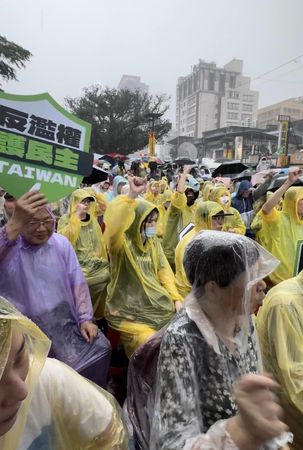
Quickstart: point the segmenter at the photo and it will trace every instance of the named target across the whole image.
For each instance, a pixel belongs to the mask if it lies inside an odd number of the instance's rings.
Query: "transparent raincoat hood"
[[[187,245],[190,241],[199,231],[204,230],[212,230],[212,217],[217,214],[224,211],[223,209],[218,203],[209,201],[204,201],[201,199],[196,202],[196,208],[194,216],[194,228],[187,233],[181,240],[178,244],[176,248],[175,255],[175,273],[176,285],[180,295],[184,298],[189,294],[191,290],[191,286],[187,278],[184,268],[183,262],[185,249]]]
[[[234,309],[237,326],[237,331],[234,337],[234,340],[239,350],[245,352],[247,348],[247,339],[249,332],[250,324],[252,287],[256,284],[256,282],[263,279],[267,276],[276,268],[279,263],[277,259],[266,250],[254,241],[244,236],[232,234],[224,232],[204,231],[196,235],[188,245],[185,251],[184,260],[184,266],[187,277],[193,288],[193,293],[197,300],[203,310],[203,290],[206,283],[210,281],[214,282],[221,288],[225,288],[229,286],[240,276],[244,276],[242,283],[243,284],[242,297],[236,299],[238,305],[233,305]]]
[[[50,342],[44,333],[30,320],[24,316],[0,295],[0,380],[5,368],[11,345],[12,336],[16,331],[24,336],[26,349],[29,356],[29,370],[26,379],[28,393],[19,410],[16,422],[6,434],[0,437],[0,446],[2,450],[28,450],[39,448],[74,450],[96,450],[101,448],[105,450],[120,449],[126,450],[128,438],[121,419],[119,409],[110,395],[59,361],[47,358]]]
[[[14,425],[4,436],[0,437],[0,447],[4,450],[15,450],[18,446],[19,441],[24,429],[30,405],[31,397],[48,354],[51,344],[49,340],[39,328],[30,320],[24,316],[7,300],[0,296],[0,380],[6,365],[10,350],[12,337],[13,332],[20,332],[24,337],[26,342],[26,346],[29,353],[30,363],[29,372],[27,376],[26,382],[28,389],[28,396],[23,402],[18,414],[17,420]]]
[[[233,384],[243,375],[249,373],[257,373],[262,367],[255,330],[250,314],[252,293],[254,284],[269,274],[277,266],[277,260],[259,245],[247,237],[216,231],[204,231],[197,234],[187,246],[184,258],[185,271],[193,289],[185,301],[185,307],[169,324],[162,338],[158,362],[157,379],[155,389],[155,399],[151,423],[149,450],[194,450],[198,449],[219,450],[236,449],[235,445],[227,439],[223,429],[227,419],[237,414],[237,407],[233,395]],[[233,313],[235,320],[234,339],[219,334],[212,323],[209,315],[202,310],[208,290],[207,282],[214,282],[224,292],[220,301],[224,298],[224,313],[228,309],[229,318]],[[281,448],[275,443],[273,447],[265,445],[261,450]],[[234,343],[234,350],[230,350],[226,342]]]

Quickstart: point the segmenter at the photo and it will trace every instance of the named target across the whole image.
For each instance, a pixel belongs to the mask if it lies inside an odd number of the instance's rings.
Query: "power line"
[[[276,67],[254,78],[250,81],[254,81],[263,77],[289,64],[293,62],[297,62],[297,60],[303,57],[303,54],[300,55]]]
[[[293,62],[298,62],[296,61],[303,57],[303,54],[301,54],[296,57],[284,63],[279,65],[268,71],[263,73],[264,74],[259,75],[256,77],[252,78],[248,81],[240,85],[243,87],[247,85],[250,85],[250,83],[260,79],[265,76],[287,65]]]

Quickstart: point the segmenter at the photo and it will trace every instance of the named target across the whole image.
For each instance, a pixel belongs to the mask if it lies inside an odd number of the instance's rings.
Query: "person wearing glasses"
[[[32,191],[25,194],[15,201],[13,213],[5,226],[0,231],[0,294],[11,301],[22,313],[32,319],[52,341],[51,355],[69,365],[77,371],[102,387],[106,386],[106,382],[111,352],[110,344],[94,323],[92,305],[88,287],[75,253],[67,238],[54,232],[55,228],[55,219],[48,205],[45,196],[37,191]]]

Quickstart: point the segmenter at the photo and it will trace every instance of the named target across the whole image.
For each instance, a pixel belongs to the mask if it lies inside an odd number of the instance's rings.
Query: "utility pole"
[[[155,129],[156,121],[164,114],[158,113],[149,113],[144,116],[148,119],[148,121],[150,130],[149,131],[149,154],[150,158],[156,157],[155,156],[155,150],[156,138]]]

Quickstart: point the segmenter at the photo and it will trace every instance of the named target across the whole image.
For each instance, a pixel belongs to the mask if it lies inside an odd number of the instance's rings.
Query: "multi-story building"
[[[265,129],[272,126],[278,128],[279,125],[278,120],[278,115],[287,115],[291,117],[291,122],[298,120],[303,119],[303,97],[298,97],[282,101],[278,103],[259,109],[257,119],[259,129],[260,128]]]
[[[178,80],[176,98],[176,126],[178,135],[200,138],[205,130],[206,131],[229,126],[236,126],[255,127],[256,125],[258,102],[258,92],[250,90],[250,78],[242,75],[243,67],[243,61],[234,59],[222,68],[217,67],[215,63],[207,63],[201,60],[197,65],[193,66],[191,74],[185,77],[180,77]]]
[[[147,84],[141,82],[141,77],[139,76],[127,75],[123,75],[119,83],[118,88],[120,90],[129,90],[133,92],[138,91],[142,93],[148,93],[149,88]]]

